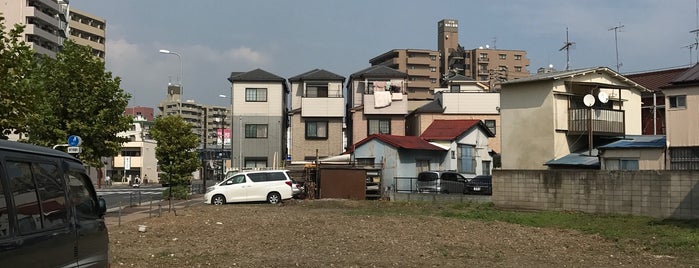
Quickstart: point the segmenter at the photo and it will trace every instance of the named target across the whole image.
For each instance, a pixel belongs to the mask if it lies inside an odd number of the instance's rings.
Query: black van
[[[0,267],[107,267],[109,263],[109,239],[104,217],[106,206],[104,199],[97,197],[92,183],[82,163],[71,155],[53,149],[4,140],[0,140]]]

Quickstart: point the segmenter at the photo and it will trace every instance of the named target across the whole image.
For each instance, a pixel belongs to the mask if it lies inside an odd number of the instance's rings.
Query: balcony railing
[[[625,132],[625,111],[621,110],[598,109],[580,108],[569,109],[569,118],[568,133],[573,134],[588,133],[590,124],[592,128],[593,135],[623,135]]]

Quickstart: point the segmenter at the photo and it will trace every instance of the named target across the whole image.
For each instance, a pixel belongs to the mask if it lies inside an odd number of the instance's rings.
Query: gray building
[[[286,148],[287,110],[286,98],[289,90],[285,79],[261,69],[257,69],[247,72],[232,72],[228,79],[231,84],[232,108],[232,150],[233,168],[250,168],[281,167],[286,156]]]

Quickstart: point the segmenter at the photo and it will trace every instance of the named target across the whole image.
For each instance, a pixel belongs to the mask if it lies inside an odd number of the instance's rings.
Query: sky
[[[201,0],[70,0],[70,6],[106,19],[106,70],[121,78],[121,88],[133,96],[128,106],[156,107],[165,97],[168,83],[182,83],[184,99],[207,105],[227,105],[231,101],[218,95],[230,95],[230,84],[227,80],[231,72],[245,72],[260,68],[287,79],[313,69],[324,69],[345,77],[369,66],[369,59],[393,49],[437,49],[437,22],[443,19],[459,20],[459,43],[468,50],[487,45],[499,49],[525,50],[531,62],[526,71],[535,73],[538,68],[550,65],[559,70],[566,68],[566,52],[560,50],[566,42],[566,29],[573,46],[569,53],[571,69],[603,66],[616,69],[617,47],[621,73],[632,73],[688,66],[697,62],[697,52],[688,48],[697,38],[691,31],[698,29],[697,0],[509,0],[474,1],[426,0],[263,0],[247,1]],[[180,53],[183,74],[180,78],[180,61],[176,55],[159,53],[160,48]],[[622,25],[615,40],[615,31],[609,28]]]

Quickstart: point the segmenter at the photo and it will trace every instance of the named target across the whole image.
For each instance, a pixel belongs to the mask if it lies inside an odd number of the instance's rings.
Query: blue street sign
[[[71,135],[70,137],[69,135],[68,142],[69,146],[78,146],[82,143],[82,139],[79,136],[75,135]]]

